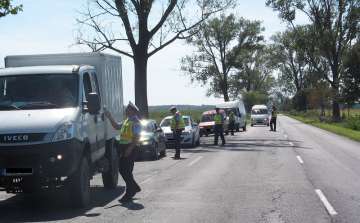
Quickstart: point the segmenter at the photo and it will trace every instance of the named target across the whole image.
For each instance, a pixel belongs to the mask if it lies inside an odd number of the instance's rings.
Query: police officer
[[[134,163],[137,156],[138,150],[139,145],[140,147],[140,139],[141,125],[139,119],[136,115],[139,110],[130,100],[125,110],[126,116],[128,117],[125,121],[121,123],[117,123],[112,117],[110,112],[104,114],[110,121],[112,125],[115,129],[120,130],[120,140],[119,144],[120,152],[121,156],[119,160],[119,172],[126,184],[126,192],[124,196],[119,200],[120,203],[124,203],[132,200],[136,193],[141,191],[140,186],[136,182],[133,177],[133,173]]]
[[[277,110],[275,106],[271,107],[273,108],[271,112],[272,116],[271,115],[270,126],[270,130],[268,131],[275,131],[276,133],[276,124],[277,114],[278,114]]]
[[[228,114],[230,125],[231,135],[234,135],[234,127],[235,119],[235,115],[231,109],[227,110],[229,111],[229,116]]]
[[[177,107],[172,107],[169,109],[173,116],[170,125],[171,131],[173,132],[175,147],[176,153],[175,151],[175,156],[174,156],[171,158],[180,159],[181,138],[182,131],[185,130],[185,125],[184,120],[181,114],[176,108]]]
[[[223,126],[225,118],[223,114],[220,114],[219,108],[216,107],[216,113],[214,118],[215,122],[215,126],[214,131],[215,132],[214,145],[218,145],[218,135],[220,134],[221,139],[222,141],[222,145],[224,145],[226,143],[225,140],[223,133]]]

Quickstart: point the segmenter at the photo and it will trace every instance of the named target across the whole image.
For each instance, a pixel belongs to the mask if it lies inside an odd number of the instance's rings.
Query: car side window
[[[156,132],[158,127],[157,128],[157,124],[155,123],[153,123],[154,130],[152,131]]]

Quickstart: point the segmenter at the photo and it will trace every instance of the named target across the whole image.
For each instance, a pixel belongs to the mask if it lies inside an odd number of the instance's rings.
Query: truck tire
[[[109,162],[109,170],[106,172],[102,173],[102,179],[104,187],[108,189],[112,189],[117,187],[118,181],[119,171],[118,173],[119,165],[119,159],[116,148],[115,148],[113,140],[112,142],[109,142],[109,148],[107,152],[106,150],[105,156]]]
[[[72,204],[76,207],[84,207],[88,205],[90,198],[90,175],[89,166],[86,158],[82,157],[80,164],[76,171],[69,177],[69,183],[68,188],[69,192],[69,196],[71,203]]]

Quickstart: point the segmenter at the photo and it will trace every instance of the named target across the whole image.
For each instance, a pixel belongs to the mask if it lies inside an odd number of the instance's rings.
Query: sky
[[[75,35],[78,27],[75,23],[75,18],[80,18],[80,14],[76,10],[81,8],[88,0],[11,0],[13,7],[23,3],[23,11],[16,15],[9,15],[0,19],[0,68],[4,67],[4,58],[9,55],[47,54],[62,53],[79,52],[79,49],[69,46],[75,42]],[[181,65],[180,60],[181,58],[191,54],[193,48],[185,45],[183,41],[178,40],[157,53],[149,59],[148,66],[148,105],[172,105],[176,104],[189,105],[215,105],[223,101],[223,98],[206,97],[206,88],[197,83],[190,84],[189,77],[183,75],[180,69]],[[240,5],[233,11],[238,15],[250,20],[260,20],[265,28],[263,34],[267,39],[278,31],[282,31],[286,29],[286,25],[278,19],[277,12],[273,12],[271,8],[265,6],[265,0],[239,0]],[[134,87],[134,68],[132,59],[122,55],[123,82],[124,102],[126,105],[129,100],[135,102]],[[113,51],[104,51],[112,54],[116,53]]]

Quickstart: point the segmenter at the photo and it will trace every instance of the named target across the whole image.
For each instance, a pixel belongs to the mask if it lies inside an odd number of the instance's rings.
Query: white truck
[[[71,203],[78,207],[84,207],[89,203],[90,195],[90,181],[95,174],[102,173],[102,179],[105,188],[116,188],[118,183],[118,156],[117,147],[119,131],[115,130],[104,114],[105,104],[116,120],[123,120],[122,66],[121,57],[97,52],[90,53],[77,53],[38,55],[10,56],[5,57],[5,68],[0,68],[0,190],[10,193],[36,192],[45,189],[50,189],[67,186]]]
[[[269,126],[269,114],[270,114],[268,109],[266,105],[255,105],[252,107],[251,114],[251,126],[258,125],[265,125]]]
[[[242,127],[243,131],[246,131],[246,110],[243,101],[227,101],[229,102],[225,102],[219,103],[215,106],[223,110],[227,113],[227,116],[229,114],[228,109],[232,110],[235,115],[234,130],[239,131],[240,127],[241,129]]]

